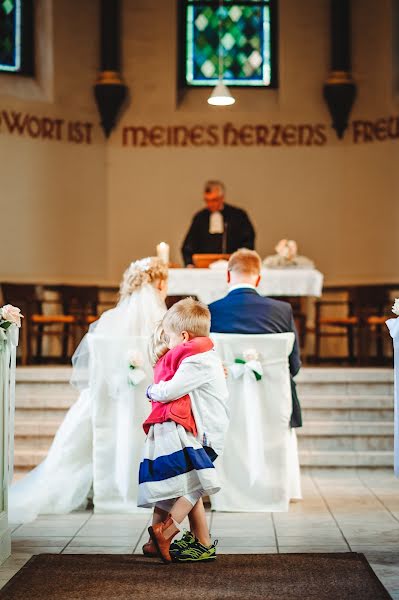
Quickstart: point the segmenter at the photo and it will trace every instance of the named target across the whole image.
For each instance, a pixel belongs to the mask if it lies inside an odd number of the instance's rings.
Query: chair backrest
[[[250,398],[257,400],[251,404],[254,408],[257,402],[264,407],[268,406],[268,415],[277,422],[288,424],[292,409],[290,376],[289,367],[289,356],[292,350],[295,338],[294,333],[269,334],[212,334],[212,338],[215,344],[215,348],[225,365],[229,367],[235,364],[236,359],[243,359],[249,350],[254,351],[257,355],[263,371],[261,379],[257,381],[251,370],[242,376],[236,379],[229,374],[227,382],[232,403],[252,402]],[[229,373],[233,373],[230,368]]]
[[[362,311],[363,312],[373,312],[377,314],[382,315],[386,312],[386,308],[390,303],[389,287],[381,285],[359,285],[350,289],[349,294],[349,300],[356,312]]]
[[[212,333],[211,336],[215,344],[215,348],[224,362],[233,362],[237,358],[242,358],[242,353],[249,349],[254,349],[259,355],[259,361],[265,366],[278,362],[282,362],[288,366],[288,358],[292,350],[295,339],[294,333],[288,331],[287,333],[265,334],[228,334]]]
[[[152,381],[152,370],[147,351],[149,338],[132,336],[123,338],[98,335],[94,332],[87,335],[90,357],[90,387],[93,427],[93,471],[94,505],[96,510],[100,512],[137,511],[138,480],[137,476],[145,437],[142,424],[150,413],[151,405],[146,397],[146,388]],[[145,372],[145,378],[136,385],[130,380],[129,355],[133,352],[138,353],[143,361],[141,369]]]
[[[42,311],[41,305],[42,305],[38,292],[38,286],[34,284],[1,283],[3,302],[6,304],[11,304],[20,308],[22,313],[26,315],[30,314],[34,312],[41,313]]]
[[[214,510],[239,510],[262,511],[287,510],[290,493],[289,489],[290,467],[292,461],[290,420],[292,405],[289,365],[288,359],[294,345],[294,334],[290,333],[274,334],[245,335],[241,334],[212,334],[216,350],[228,367],[234,364],[235,368],[229,370],[227,381],[229,395],[228,402],[230,421],[226,435],[224,453],[221,458],[219,469],[222,490],[211,499]],[[242,359],[249,349],[257,355],[263,372],[260,377],[256,378],[250,364],[245,367],[234,363],[235,359]]]
[[[65,314],[71,314],[81,313],[95,315],[97,314],[98,296],[98,286],[81,286],[63,285],[58,287],[61,297],[61,301],[63,308]]]

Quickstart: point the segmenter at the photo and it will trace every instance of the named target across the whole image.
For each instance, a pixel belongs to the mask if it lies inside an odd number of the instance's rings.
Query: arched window
[[[214,86],[219,77],[220,65],[222,65],[223,79],[229,85],[242,86],[277,87],[277,9],[275,0],[243,0],[239,2],[225,0],[221,6],[217,1],[207,0],[184,0],[184,14],[181,35],[184,41],[181,81],[186,86]]]
[[[33,75],[34,67],[33,24],[33,6],[32,0],[0,0],[0,72],[28,75]]]

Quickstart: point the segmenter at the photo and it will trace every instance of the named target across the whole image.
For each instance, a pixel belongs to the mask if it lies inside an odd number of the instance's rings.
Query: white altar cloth
[[[195,295],[203,302],[208,304],[225,296],[228,291],[225,269],[169,269],[168,295]],[[268,296],[311,296],[320,297],[322,293],[323,275],[317,269],[297,269],[293,268],[277,269],[264,269],[262,271],[262,278],[258,289],[260,294]]]

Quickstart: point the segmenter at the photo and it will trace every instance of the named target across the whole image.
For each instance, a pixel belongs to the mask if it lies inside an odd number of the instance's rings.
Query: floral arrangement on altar
[[[298,255],[298,247],[295,240],[281,239],[275,247],[276,254],[268,256],[264,259],[263,264],[266,268],[283,268],[287,267],[306,268],[314,268],[314,263],[307,257]]]
[[[128,352],[129,371],[128,378],[128,382],[130,386],[135,387],[144,380],[146,376],[145,372],[142,368],[144,364],[144,360],[142,354],[138,351],[132,350]]]

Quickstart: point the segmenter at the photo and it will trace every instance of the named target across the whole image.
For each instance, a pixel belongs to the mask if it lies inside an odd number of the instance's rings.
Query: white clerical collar
[[[209,225],[209,233],[212,234],[220,234],[224,233],[224,219],[222,214],[219,210],[210,214]]]
[[[253,285],[251,284],[243,283],[241,284],[237,284],[230,287],[228,293],[229,293],[234,290],[239,289],[252,289],[258,293],[258,292],[257,288]]]

